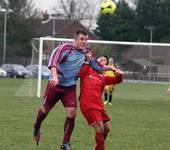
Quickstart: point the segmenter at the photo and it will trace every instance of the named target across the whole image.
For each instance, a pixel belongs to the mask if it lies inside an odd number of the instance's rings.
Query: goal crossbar
[[[42,64],[42,60],[43,48],[43,41],[58,41],[73,42],[74,40],[75,39],[59,38],[43,37],[39,37],[41,38],[34,38],[36,39],[40,39],[39,44],[39,65],[38,76],[37,91],[37,97],[40,97],[41,93],[41,75],[42,67],[41,69]],[[166,46],[170,47],[170,43],[160,43],[138,42],[132,42],[116,41],[112,41],[96,40],[88,40],[88,43],[92,43],[96,44],[94,43],[101,44],[113,44],[120,45],[118,44],[123,45],[136,45],[151,46],[149,47],[156,46]]]

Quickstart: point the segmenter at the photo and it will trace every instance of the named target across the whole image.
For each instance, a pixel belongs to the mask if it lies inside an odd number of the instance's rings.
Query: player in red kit
[[[115,68],[115,72],[116,76],[112,77],[113,76],[106,76],[94,70],[90,65],[86,63],[82,67],[80,71],[80,98],[80,107],[81,111],[83,114],[89,125],[89,126],[93,126],[95,130],[95,135],[96,145],[95,150],[105,150],[105,141],[108,134],[110,130],[110,126],[109,122],[110,118],[109,118],[105,109],[105,107],[102,101],[102,95],[105,85],[116,84],[120,83],[124,80],[123,79],[124,72],[120,70]],[[109,59],[105,56],[101,56],[103,57],[98,58],[97,62],[98,61],[100,65],[106,65],[108,60]]]

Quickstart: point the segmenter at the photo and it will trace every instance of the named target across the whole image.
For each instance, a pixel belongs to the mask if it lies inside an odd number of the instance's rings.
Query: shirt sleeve
[[[87,47],[85,52],[87,52],[85,53],[92,52],[92,59],[90,61],[90,63],[89,63],[92,68],[101,73],[103,72],[103,66],[102,66],[98,63],[94,53],[92,49],[88,47],[88,49]]]
[[[80,70],[79,77],[82,78],[88,73],[90,68],[89,64],[83,64],[83,65]]]
[[[64,61],[66,57],[67,59],[68,54],[69,56],[70,51],[69,47],[65,44],[61,45],[55,48],[52,53],[50,57],[49,63],[48,66],[49,68],[53,67],[57,67],[57,64],[59,64],[63,62],[63,59]]]
[[[123,76],[121,75],[116,76],[112,77],[114,76],[105,76],[105,78],[106,80],[105,79],[106,85],[117,84],[121,83],[123,80]]]
[[[99,64],[95,56],[94,57],[94,52],[91,60],[90,63],[89,63],[92,68],[101,73],[105,70],[104,69],[103,66]]]

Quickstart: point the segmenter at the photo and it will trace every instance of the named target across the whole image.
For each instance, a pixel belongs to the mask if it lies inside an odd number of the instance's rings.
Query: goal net
[[[151,43],[131,42],[110,41],[88,40],[89,46],[95,52],[96,58],[102,55],[106,55],[113,58],[116,65],[125,71],[125,81],[134,82],[149,82],[158,83],[156,82],[168,83],[170,80],[170,44],[164,43]],[[31,64],[38,64],[39,66],[38,78],[33,80],[35,80],[37,84],[33,87],[37,87],[35,91],[37,96],[40,97],[43,91],[42,88],[42,84],[48,80],[43,81],[41,78],[41,74],[42,70],[41,65],[48,65],[49,58],[52,51],[55,47],[62,43],[69,42],[73,42],[73,39],[55,38],[47,38],[41,37],[43,38],[36,38],[32,39],[32,59]]]

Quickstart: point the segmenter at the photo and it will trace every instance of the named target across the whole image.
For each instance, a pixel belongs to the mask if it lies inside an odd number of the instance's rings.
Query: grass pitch
[[[112,119],[111,124],[111,130],[106,143],[106,149],[109,150],[170,150],[170,96],[164,92],[168,85],[162,84],[121,83],[123,84],[116,86],[113,96],[114,98],[112,106],[106,106],[109,115]],[[54,109],[50,113],[43,123],[41,133],[42,131],[42,139],[38,148],[32,137],[33,125],[35,118],[37,109],[41,104],[41,99],[34,97],[23,97],[15,96],[16,91],[22,84],[25,81],[21,79],[0,79],[0,150],[59,150],[63,135],[63,125],[65,118],[65,113],[62,105],[59,102]],[[72,137],[72,144],[73,150],[92,150],[94,143],[94,133],[93,129],[88,127],[86,122],[78,108],[75,128]]]

